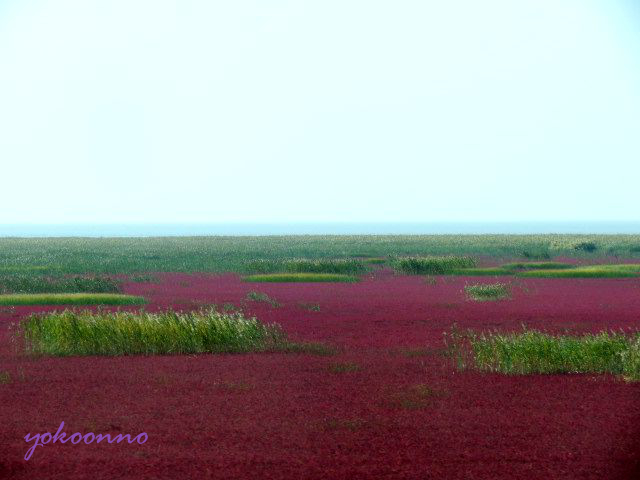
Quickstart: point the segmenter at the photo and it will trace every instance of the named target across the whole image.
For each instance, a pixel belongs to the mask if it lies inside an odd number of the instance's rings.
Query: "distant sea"
[[[355,235],[418,234],[537,234],[560,233],[589,234],[640,234],[640,222],[603,222],[482,222],[452,223],[444,222],[419,223],[249,223],[201,224],[92,224],[40,225],[33,224],[11,225],[0,225],[0,237],[146,237],[169,236],[254,236],[277,235]]]

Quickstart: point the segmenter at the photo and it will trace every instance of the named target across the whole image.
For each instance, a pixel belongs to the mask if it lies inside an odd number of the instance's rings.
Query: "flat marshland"
[[[104,478],[130,478],[132,471],[141,478],[200,478],[205,471],[227,478],[373,478],[458,478],[500,479],[531,478],[597,479],[631,479],[640,469],[640,342],[640,236],[558,235],[443,236],[388,236],[0,239],[0,298],[27,298],[21,303],[0,306],[0,440],[0,476],[17,479],[82,477],[93,474],[96,464]],[[63,418],[70,431],[107,433],[147,431],[150,440],[139,450],[46,444],[26,463],[24,434],[54,430]],[[92,298],[128,297],[144,304],[95,305]],[[54,305],[56,297],[73,303]]]

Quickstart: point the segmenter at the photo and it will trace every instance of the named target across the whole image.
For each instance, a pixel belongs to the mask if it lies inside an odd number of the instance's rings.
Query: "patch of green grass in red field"
[[[473,268],[469,268],[457,269],[450,272],[450,274],[454,275],[481,276],[494,276],[513,275],[514,271],[510,269],[501,267],[477,267]]]
[[[501,265],[501,268],[511,270],[538,270],[542,269],[549,270],[568,269],[577,267],[576,265],[568,263],[560,262],[513,262]]]
[[[473,332],[461,333],[454,330],[446,336],[451,355],[457,360],[459,368],[471,368],[483,371],[522,375],[531,374],[584,373],[603,373],[622,374],[627,380],[640,380],[640,334],[626,335],[619,333],[601,332],[597,334],[587,334],[582,336],[554,335],[535,330],[526,330],[520,333],[487,333],[477,334]]]
[[[255,291],[251,291],[247,293],[246,298],[247,300],[252,301],[267,303],[271,305],[272,307],[277,308],[282,305],[276,300],[270,297],[265,293]]]
[[[253,317],[246,317],[241,312],[223,313],[212,308],[208,310],[178,312],[169,310],[157,313],[120,311],[114,312],[100,312],[66,310],[62,312],[32,314],[26,321],[19,324],[16,335],[24,344],[26,352],[56,356],[87,355],[131,355],[262,352],[323,353],[321,344],[297,344],[289,341],[281,327],[276,324],[264,324]]]
[[[243,280],[247,282],[358,282],[358,277],[350,275],[322,273],[274,273],[272,274],[260,274],[244,276]]]
[[[394,262],[394,268],[398,271],[405,274],[420,275],[439,275],[451,273],[459,269],[476,267],[477,263],[472,257],[466,256],[460,256],[448,255],[446,256],[419,256],[403,257],[397,258]]]
[[[55,294],[45,293],[43,294],[10,294],[0,295],[0,305],[7,306],[32,305],[137,305],[147,303],[144,297],[120,294],[98,293],[65,293]]]
[[[333,373],[351,373],[356,372],[360,370],[360,366],[358,364],[351,362],[337,362],[329,365],[329,371]]]
[[[505,299],[509,297],[510,293],[510,289],[508,285],[503,283],[496,283],[492,284],[484,284],[468,285],[464,287],[465,292],[472,300],[479,301],[488,301]]]
[[[640,264],[606,264],[602,265],[596,265],[582,266],[574,268],[560,269],[546,269],[525,271],[518,273],[518,276],[533,278],[616,278],[635,277],[640,275]]]

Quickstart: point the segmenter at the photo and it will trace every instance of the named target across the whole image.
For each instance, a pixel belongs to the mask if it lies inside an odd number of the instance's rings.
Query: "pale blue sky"
[[[640,6],[632,0],[275,1],[0,0],[0,223],[45,222],[152,222],[423,221],[640,220]]]

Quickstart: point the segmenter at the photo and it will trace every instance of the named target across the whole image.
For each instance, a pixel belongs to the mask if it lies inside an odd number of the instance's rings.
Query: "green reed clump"
[[[630,344],[628,349],[621,354],[622,360],[622,373],[627,380],[634,381],[640,381],[640,335],[637,336]]]
[[[542,248],[526,249],[519,252],[520,256],[528,259],[537,260],[543,260],[551,258],[551,254],[547,248],[548,247],[540,247]]]
[[[256,260],[247,263],[246,270],[253,273],[323,273],[346,274],[356,274],[364,272],[366,269],[365,263],[361,260],[357,259],[308,259],[300,258],[298,259],[274,260]]]
[[[511,374],[605,373],[621,374],[630,380],[640,380],[640,335],[636,334],[635,338],[626,334],[604,332],[580,336],[552,335],[534,330],[525,330],[520,333],[487,333],[477,334],[472,332],[462,333],[453,330],[449,336],[448,346],[461,369],[471,368],[483,371]]]
[[[453,273],[455,271],[460,269],[476,267],[477,263],[472,257],[464,256],[454,256],[426,256],[422,257],[418,256],[405,257],[401,257],[395,260],[394,264],[394,268],[399,271],[406,274],[428,275]]]
[[[224,313],[211,309],[184,313],[169,310],[157,313],[140,312],[70,311],[32,315],[19,326],[28,353],[59,356],[80,355],[183,354],[263,351],[285,349],[289,343],[281,327],[275,324],[265,325],[253,317],[247,318],[241,313]]]
[[[468,285],[464,287],[466,294],[472,299],[477,301],[498,300],[509,297],[510,293],[510,289],[508,285],[503,283],[486,284],[482,284]]]
[[[574,244],[573,248],[576,250],[587,252],[591,253],[598,249],[598,245],[593,241],[583,241],[575,244]]]
[[[299,302],[298,305],[302,308],[309,311],[316,312],[320,312],[321,308],[319,304],[317,303],[313,303]]]
[[[78,275],[70,276],[51,276],[20,274],[7,274],[5,275],[0,275],[0,293],[81,293],[85,292],[98,293],[117,293],[121,290],[119,282],[111,278],[104,276],[82,276]]]

